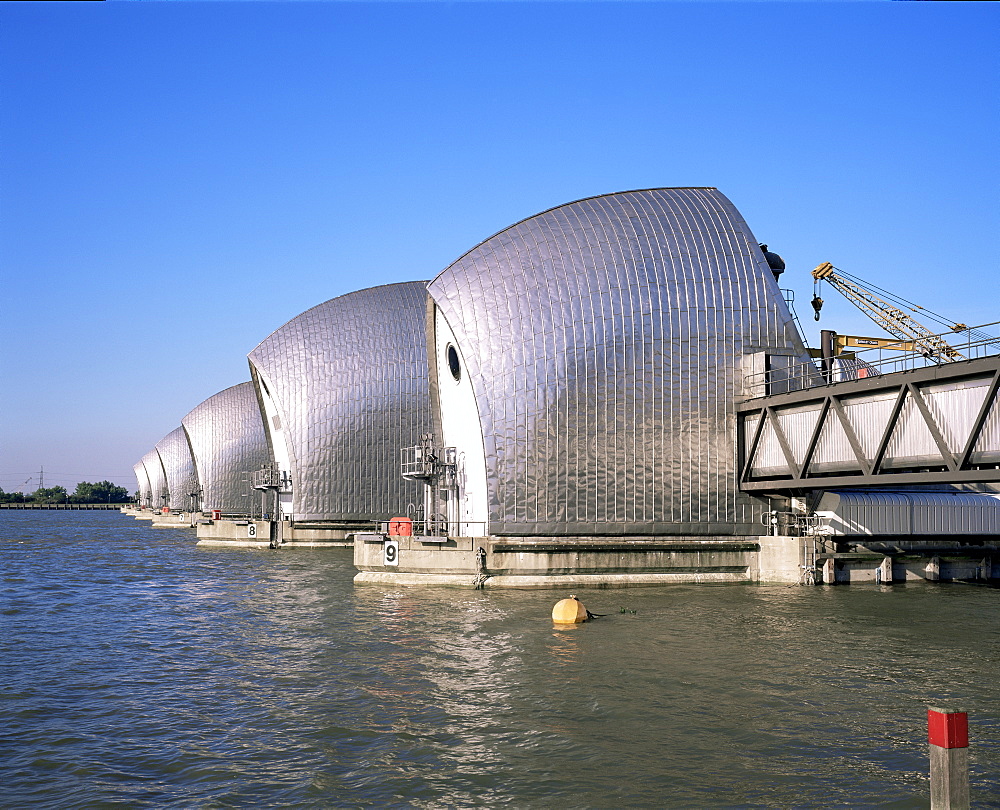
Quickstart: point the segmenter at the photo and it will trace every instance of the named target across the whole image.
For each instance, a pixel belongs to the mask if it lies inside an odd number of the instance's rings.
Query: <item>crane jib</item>
[[[914,342],[916,350],[928,357],[951,361],[966,359],[939,335],[933,332],[911,316],[886,301],[866,287],[865,283],[858,279],[851,281],[836,272],[836,268],[829,262],[823,262],[811,272],[815,280],[829,283],[877,324],[898,339]],[[818,321],[820,308],[814,304]],[[814,300],[822,302],[817,295]]]

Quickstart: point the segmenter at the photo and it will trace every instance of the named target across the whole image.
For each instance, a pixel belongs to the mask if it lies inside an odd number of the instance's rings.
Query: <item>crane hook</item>
[[[820,312],[822,308],[824,302],[822,298],[817,295],[819,294],[815,294],[811,301],[811,304],[814,310],[814,320],[819,321],[820,319]]]

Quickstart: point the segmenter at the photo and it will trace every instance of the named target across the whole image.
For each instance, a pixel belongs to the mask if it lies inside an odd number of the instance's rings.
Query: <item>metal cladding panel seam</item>
[[[182,425],[189,440],[198,479],[203,490],[202,507],[205,511],[217,509],[229,514],[249,514],[252,510],[253,492],[250,481],[251,473],[269,461],[266,438],[258,404],[252,383],[246,382],[227,389],[207,399],[182,419]]]
[[[145,455],[142,460],[150,485],[150,505],[155,508],[163,506],[165,502],[163,497],[167,491],[166,476],[159,456],[155,449]]]
[[[189,445],[183,427],[178,427],[158,442],[155,449],[159,455],[166,478],[166,484],[169,495],[168,506],[172,509],[186,509],[190,507],[190,493],[197,492],[199,485]]]
[[[426,281],[386,285],[349,293],[309,309],[273,333],[249,354],[250,363],[267,380],[289,447],[296,518],[310,519],[385,519],[405,513],[408,505],[422,500],[419,482],[404,480],[400,474],[400,448],[417,444],[422,434],[432,431],[428,374],[426,320]]]
[[[914,533],[934,535],[1000,534],[1000,501],[996,497],[975,493],[929,493],[918,495],[912,494]]]
[[[912,533],[911,501],[906,494],[897,493],[849,491],[837,491],[840,500],[836,512],[840,527],[836,534],[893,535],[906,535]]]
[[[756,533],[760,507],[736,487],[734,402],[743,384],[738,368],[743,354],[770,348],[806,358],[787,307],[753,235],[731,203],[715,189],[658,189],[615,194],[574,202],[518,223],[474,248],[431,281],[429,292],[457,337],[471,377],[485,437],[491,531],[507,533],[520,526],[573,527],[575,533],[663,532],[663,526],[704,527],[705,533],[718,534],[720,524],[735,533]]]

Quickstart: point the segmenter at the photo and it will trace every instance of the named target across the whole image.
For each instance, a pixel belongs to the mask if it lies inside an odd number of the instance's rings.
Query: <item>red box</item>
[[[928,737],[929,743],[943,748],[968,748],[968,721],[966,712],[952,712],[932,707],[928,707]]]
[[[388,526],[388,532],[389,536],[396,536],[407,537],[412,536],[412,519],[405,517],[395,517],[390,520]]]

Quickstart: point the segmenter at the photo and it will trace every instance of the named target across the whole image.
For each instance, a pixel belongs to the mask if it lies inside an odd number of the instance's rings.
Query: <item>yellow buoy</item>
[[[561,624],[571,624],[585,622],[588,617],[588,613],[585,607],[574,595],[558,602],[553,608],[552,613],[552,618],[553,622]]]

